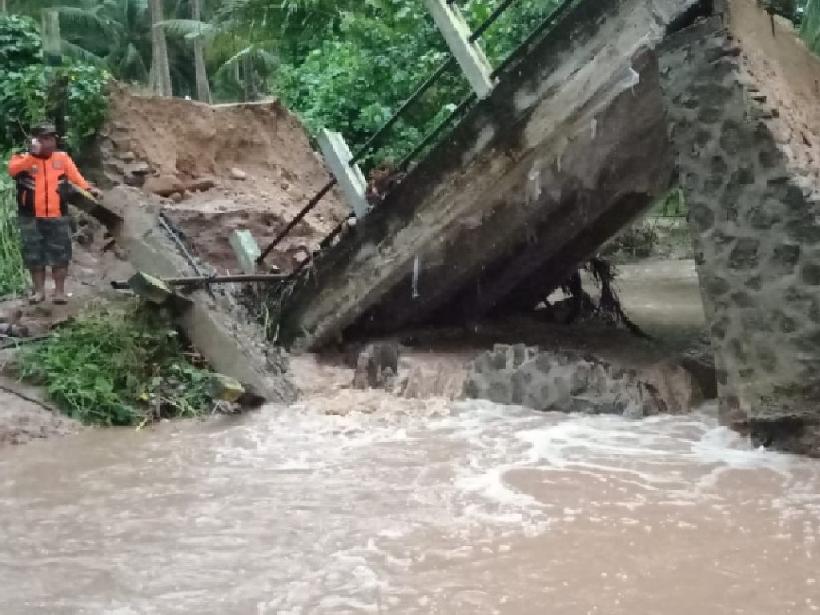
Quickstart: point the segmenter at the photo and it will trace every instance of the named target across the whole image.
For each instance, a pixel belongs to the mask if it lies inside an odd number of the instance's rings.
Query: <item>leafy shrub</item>
[[[805,5],[803,15],[802,13],[801,35],[808,47],[818,54],[820,54],[820,0],[809,0]]]
[[[33,64],[41,64],[43,60],[43,53],[41,40],[35,21],[29,18],[12,15],[0,16],[0,66],[3,72],[15,72]]]
[[[18,232],[14,184],[4,172],[0,177],[0,297],[19,294],[24,291],[28,283],[28,275],[22,262]],[[0,155],[0,165],[5,166],[5,159]]]
[[[67,139],[72,147],[79,148],[94,136],[105,120],[108,106],[107,93],[107,85],[111,76],[104,70],[92,65],[75,62],[60,69],[58,76],[64,78],[66,82],[67,98]]]
[[[20,359],[21,377],[45,385],[50,396],[66,414],[86,424],[101,425],[134,425],[164,417],[195,416],[207,410],[211,402],[209,391],[211,376],[209,372],[192,364],[185,354],[185,347],[178,335],[159,312],[146,306],[130,303],[125,306],[97,308],[69,323],[47,340],[24,351]]]
[[[0,16],[0,116],[4,124],[0,139],[0,151],[5,151],[19,145],[30,130],[32,125],[46,118],[48,109],[55,109],[58,102],[64,102],[67,129],[66,140],[70,147],[76,149],[82,146],[103,123],[107,108],[106,87],[109,77],[105,70],[92,65],[74,61],[58,68],[48,68],[44,65],[40,38],[33,20],[14,16]],[[51,76],[54,82],[65,86],[53,89],[51,96],[62,100],[49,100],[50,95],[47,87],[47,71],[52,71]]]

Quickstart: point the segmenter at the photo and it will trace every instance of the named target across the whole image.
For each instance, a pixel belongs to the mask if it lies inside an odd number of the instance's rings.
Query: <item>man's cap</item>
[[[42,122],[34,126],[33,131],[33,135],[36,137],[50,135],[58,136],[57,130],[54,124],[50,122]]]

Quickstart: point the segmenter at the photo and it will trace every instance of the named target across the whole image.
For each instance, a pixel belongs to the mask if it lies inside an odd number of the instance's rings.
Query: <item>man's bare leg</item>
[[[67,303],[67,297],[65,291],[65,283],[68,271],[68,266],[54,266],[52,269],[52,275],[55,285],[54,304],[63,305]]]
[[[29,300],[31,304],[37,304],[43,302],[45,299],[45,284],[46,274],[44,266],[29,269],[34,287],[34,292]]]

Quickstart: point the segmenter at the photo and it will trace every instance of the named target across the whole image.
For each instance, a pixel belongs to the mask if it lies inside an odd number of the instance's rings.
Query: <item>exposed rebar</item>
[[[321,200],[337,183],[337,179],[334,176],[297,214],[265,249],[256,260],[257,264],[261,264],[270,253],[290,232]]]
[[[351,166],[359,162],[372,147],[400,118],[403,113],[431,87],[452,64],[454,60],[453,56],[449,56],[447,60],[440,65],[415,91],[400,107],[368,140],[354,155],[350,162]]]
[[[512,3],[516,2],[518,0],[503,0],[483,23],[479,25],[477,29],[472,32],[468,39],[470,43],[474,43],[490,28]]]

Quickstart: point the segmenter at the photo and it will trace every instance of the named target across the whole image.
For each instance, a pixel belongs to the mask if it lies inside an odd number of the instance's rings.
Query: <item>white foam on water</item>
[[[819,468],[808,460],[752,449],[746,440],[717,425],[714,416],[706,414],[633,420],[610,416],[572,416],[480,402],[427,402],[352,395],[340,400],[362,405],[328,415],[326,405],[266,409],[202,434],[181,430],[165,440],[147,443],[95,472],[83,471],[80,497],[52,503],[54,495],[20,491],[28,482],[12,478],[7,500],[24,512],[6,519],[0,511],[10,558],[25,552],[30,565],[25,576],[9,564],[9,581],[54,596],[65,596],[66,586],[47,587],[35,579],[68,565],[75,578],[93,578],[111,569],[119,571],[118,582],[130,590],[136,612],[186,612],[235,613],[203,597],[209,592],[227,604],[251,604],[262,614],[492,612],[489,598],[465,584],[471,566],[505,558],[521,558],[522,543],[570,534],[576,525],[591,526],[605,538],[623,532],[660,539],[670,532],[697,536],[703,523],[731,523],[739,507],[757,512],[735,528],[740,541],[747,541],[758,511],[776,512],[781,522],[766,540],[792,541],[806,558],[816,552],[820,533]],[[174,550],[176,578],[165,575],[169,544]],[[742,490],[746,477],[762,484],[762,491]],[[16,475],[21,469],[0,462],[0,470]],[[85,597],[89,604],[113,604],[100,598]],[[0,608],[15,599],[0,592]],[[41,528],[35,535],[26,532],[31,523]],[[526,572],[543,581],[534,567]],[[108,554],[119,553],[113,566]]]

